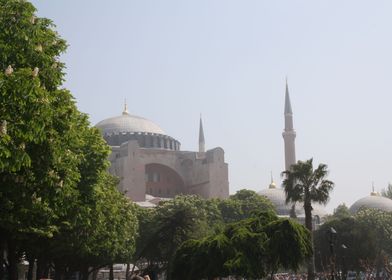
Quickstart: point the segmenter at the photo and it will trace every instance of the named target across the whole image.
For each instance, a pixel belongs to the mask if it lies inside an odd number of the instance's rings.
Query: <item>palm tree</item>
[[[314,171],[313,166],[313,159],[305,161],[298,161],[298,163],[291,166],[289,170],[282,172],[282,177],[284,177],[283,184],[286,196],[286,203],[296,203],[298,202],[303,203],[305,214],[305,227],[312,233],[313,226],[312,221],[312,203],[314,202],[324,204],[328,203],[330,191],[335,187],[333,182],[325,179],[328,174],[327,165],[321,163]],[[308,280],[314,280],[315,276],[314,254],[312,253],[308,261]],[[311,241],[313,245],[313,234],[311,234]]]

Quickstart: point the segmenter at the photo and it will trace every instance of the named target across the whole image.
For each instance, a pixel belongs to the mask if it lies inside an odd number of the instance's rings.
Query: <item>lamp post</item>
[[[331,258],[330,257],[331,263],[331,280],[335,280],[336,279],[335,274],[335,259],[334,248],[334,244],[336,240],[337,233],[335,229],[332,227],[330,227],[327,233],[328,233],[329,242]]]

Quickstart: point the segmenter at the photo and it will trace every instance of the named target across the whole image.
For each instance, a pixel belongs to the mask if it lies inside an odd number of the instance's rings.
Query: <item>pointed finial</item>
[[[375,189],[374,182],[372,182],[372,189],[371,196],[377,196],[378,194],[379,193],[375,192]]]
[[[123,115],[128,114],[129,114],[127,104],[126,97],[124,100],[124,106]]]
[[[201,113],[200,114],[199,134],[199,153],[204,153],[205,151],[205,142],[203,126]]]
[[[270,189],[272,189],[276,188],[276,185],[273,179],[273,175],[271,170],[271,182],[269,186]]]
[[[285,98],[285,104],[284,113],[287,114],[291,114],[293,113],[292,110],[290,99],[288,86],[287,75],[286,77],[286,81]]]

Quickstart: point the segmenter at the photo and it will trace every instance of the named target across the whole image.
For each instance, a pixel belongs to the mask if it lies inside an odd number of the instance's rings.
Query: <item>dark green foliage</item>
[[[201,238],[216,231],[222,224],[220,213],[214,200],[205,200],[197,196],[192,195],[188,196],[178,196],[171,200],[163,202],[154,209],[140,209],[138,213],[140,233],[137,243],[137,248],[135,261],[141,260],[142,263],[148,262],[146,270],[155,272],[170,271],[173,256],[178,247],[185,241],[194,238]]]
[[[298,270],[300,264],[312,251],[312,247],[310,241],[310,232],[306,228],[290,219],[280,219],[277,221],[273,222],[266,226],[265,231],[270,238],[269,240],[268,253],[270,251],[268,264],[269,266],[269,271],[276,272],[281,267],[295,271]]]
[[[263,210],[269,210],[271,215],[268,219],[275,217],[272,204],[268,200],[252,191],[246,190],[242,190],[224,200],[220,200],[216,199],[206,200],[196,196],[177,196],[174,200],[164,202],[154,209],[140,209],[138,213],[140,233],[137,243],[137,247],[135,261],[140,260],[140,263],[148,263],[147,271],[170,271],[171,264],[174,253],[179,246],[184,242],[191,239],[201,239],[216,233],[222,232],[225,222],[232,221],[240,221],[253,215]],[[223,243],[219,243],[219,234],[216,239],[209,240],[213,245],[206,247],[205,243],[202,244],[208,253],[212,253],[218,255],[223,253],[219,251]],[[211,262],[206,262],[205,265],[209,266]]]
[[[363,271],[368,269],[375,270],[379,270],[383,268],[389,263],[388,259],[392,256],[392,213],[389,213],[374,209],[363,209],[353,216],[332,218],[318,229],[315,233],[315,247],[317,259],[316,262],[319,270],[325,270],[330,263],[331,258],[330,245],[330,239],[328,235],[328,230],[332,227],[336,230],[337,234],[332,244],[336,258],[336,263],[337,269],[344,269],[344,265],[347,270]],[[342,248],[343,243],[347,248]]]
[[[233,251],[229,239],[223,234],[218,234],[213,237],[200,240],[189,240],[183,243],[180,248],[176,253],[176,256],[174,260],[174,264],[173,279],[196,279],[207,278],[211,275],[218,275],[225,276],[229,275],[229,269],[225,266],[225,262],[228,256],[233,255]]]
[[[314,233],[314,239],[317,271],[322,271],[328,269],[332,257],[330,249],[330,228],[332,227],[337,231],[336,239],[333,240],[334,251],[338,257],[337,260],[337,267],[343,270],[343,255],[345,259],[345,264],[348,270],[361,270],[361,260],[371,260],[375,258],[374,241],[371,237],[370,233],[355,217],[344,217],[332,219],[324,224]],[[346,250],[341,247],[343,243],[347,248]]]
[[[205,238],[200,240],[190,240],[182,244],[176,253],[172,273],[172,279],[212,279],[216,277],[224,277],[230,275],[256,279],[264,277],[270,273],[276,272],[278,268],[282,267],[296,270],[301,262],[311,253],[310,233],[302,226],[291,220],[280,219],[272,212],[260,212],[254,214],[252,217],[226,226],[223,232]]]

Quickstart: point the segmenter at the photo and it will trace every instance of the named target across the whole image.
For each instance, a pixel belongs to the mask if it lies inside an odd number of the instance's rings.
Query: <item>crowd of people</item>
[[[137,274],[134,275],[129,279],[134,280],[151,280],[149,276],[150,275],[144,275],[143,277]]]

